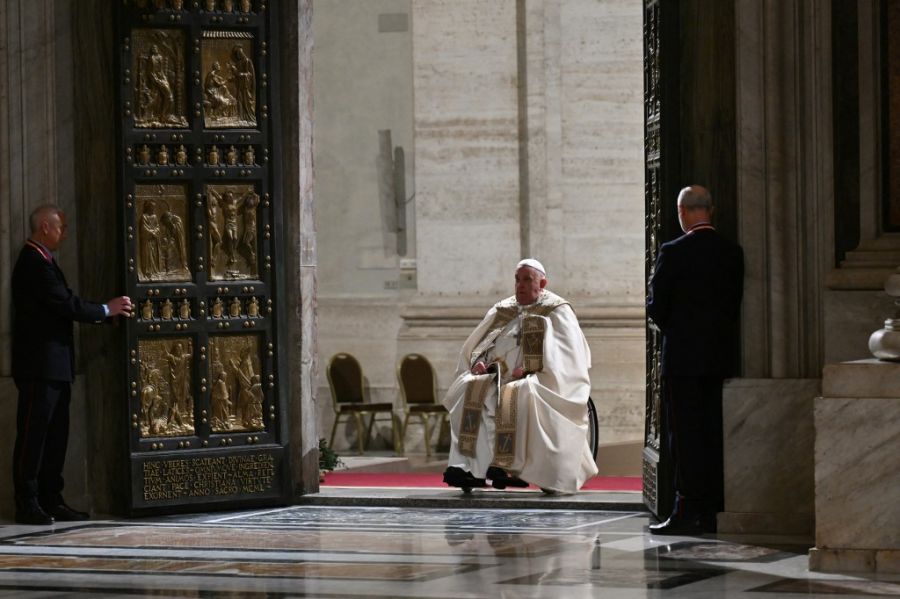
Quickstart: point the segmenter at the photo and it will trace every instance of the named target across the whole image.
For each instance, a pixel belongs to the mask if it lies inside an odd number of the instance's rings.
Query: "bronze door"
[[[119,202],[125,287],[136,305],[136,315],[126,323],[126,357],[131,490],[130,509],[136,513],[285,502],[290,488],[286,430],[287,398],[279,349],[281,255],[280,236],[281,212],[274,80],[277,43],[273,0],[128,0],[118,3],[119,171]]]
[[[679,147],[678,143],[677,66],[678,57],[677,36],[678,0],[644,0],[644,87],[645,139],[645,278],[648,294],[659,245],[673,233],[673,217],[675,212],[670,199],[676,197]],[[661,334],[648,320],[646,331],[647,344],[645,433],[643,455],[643,497],[648,509],[658,516],[667,517],[671,510],[674,496],[671,466],[665,433],[667,429],[666,416],[662,408],[661,353]]]

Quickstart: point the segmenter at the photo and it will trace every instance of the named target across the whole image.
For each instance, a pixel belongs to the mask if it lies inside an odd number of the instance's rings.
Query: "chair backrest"
[[[363,403],[363,375],[359,362],[351,355],[347,353],[336,353],[329,361],[326,372],[335,406],[342,403]]]
[[[397,370],[398,381],[404,401],[408,404],[429,404],[437,402],[436,384],[433,367],[423,355],[413,353],[402,357]]]

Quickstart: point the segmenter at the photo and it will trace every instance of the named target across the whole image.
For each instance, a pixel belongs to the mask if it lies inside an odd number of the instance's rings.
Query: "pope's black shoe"
[[[58,504],[50,506],[43,506],[44,511],[57,521],[78,521],[89,520],[90,518],[88,513],[76,510],[67,505],[64,501],[60,500]]]
[[[55,523],[54,518],[43,510],[36,500],[28,502],[17,508],[15,516],[16,523],[30,525],[50,525]]]
[[[492,466],[488,468],[486,475],[491,481],[493,488],[501,490],[507,487],[512,487],[525,488],[529,486],[529,483],[515,476],[511,476],[504,470],[498,467]]]
[[[673,515],[664,522],[657,524],[650,525],[649,529],[652,534],[663,535],[674,535],[695,536],[707,533],[715,533],[716,530],[714,517],[697,516],[692,518],[679,517]]]
[[[443,481],[450,486],[459,487],[465,489],[482,488],[487,486],[485,479],[477,478],[470,473],[458,467],[451,466],[446,469],[443,474]]]

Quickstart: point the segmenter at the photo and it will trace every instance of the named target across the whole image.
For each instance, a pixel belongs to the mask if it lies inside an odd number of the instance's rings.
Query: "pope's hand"
[[[472,366],[471,373],[474,375],[482,375],[487,372],[487,368],[486,364],[482,361],[478,361]]]
[[[513,370],[512,375],[513,379],[520,379],[524,377],[525,373],[522,367],[517,367]]]

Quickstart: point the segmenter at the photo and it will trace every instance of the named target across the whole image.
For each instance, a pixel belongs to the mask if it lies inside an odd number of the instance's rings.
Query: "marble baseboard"
[[[726,533],[773,534],[781,531],[785,534],[806,534],[812,532],[814,504],[813,461],[813,398],[819,394],[820,384],[819,379],[734,379],[726,382],[723,399],[725,510],[719,517],[719,530]]]
[[[850,549],[840,549],[820,548],[816,547],[809,550],[809,566],[811,571],[836,572],[857,572],[887,574],[900,574],[900,550]]]

